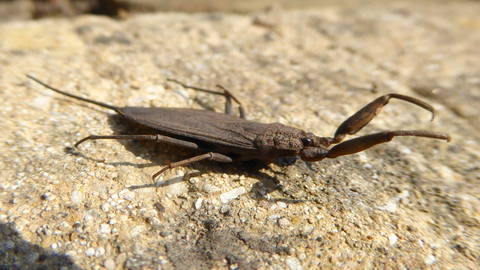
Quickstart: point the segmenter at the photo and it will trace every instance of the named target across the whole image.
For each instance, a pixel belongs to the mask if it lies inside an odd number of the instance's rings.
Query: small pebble
[[[99,194],[99,198],[103,200],[107,200],[108,198],[107,194],[104,192],[103,192]]]
[[[114,270],[116,269],[116,265],[114,260],[110,258],[106,259],[104,263],[104,267],[108,270]]]
[[[283,209],[287,208],[287,204],[283,202],[277,202],[277,206],[281,209]]]
[[[39,257],[40,257],[39,253],[35,252],[31,253],[30,253],[26,255],[25,260],[27,264],[34,264],[37,260],[38,262]]]
[[[82,192],[78,190],[74,190],[72,193],[70,198],[73,203],[80,203],[84,200],[84,196]]]
[[[231,209],[231,207],[227,205],[225,205],[220,208],[220,213],[224,214],[228,214]]]
[[[160,236],[165,237],[172,234],[172,232],[166,231],[162,231],[161,233],[160,231]]]
[[[15,243],[11,241],[7,241],[3,243],[4,247],[9,250],[14,248],[15,247]]]
[[[98,247],[95,253],[95,257],[102,257],[105,253],[105,249],[103,247],[99,247],[99,249]]]
[[[209,184],[204,184],[202,188],[204,192],[209,194],[220,191],[221,190],[217,187],[213,185]]]
[[[127,259],[127,255],[126,253],[122,253],[118,255],[115,261],[117,265],[123,265]]]
[[[186,194],[188,191],[188,187],[186,183],[184,182],[177,182],[168,186],[168,192],[172,195],[179,195]],[[179,179],[182,179],[182,177],[179,177]]]
[[[103,203],[101,206],[102,211],[107,212],[110,210],[110,204],[106,203]]]
[[[398,237],[394,234],[392,234],[388,236],[390,245],[395,245],[397,243]]]
[[[302,270],[303,268],[300,262],[297,258],[293,257],[289,257],[286,261],[287,264],[291,270]]]
[[[96,220],[99,216],[98,210],[94,209],[90,209],[92,210],[88,210],[85,214],[85,218],[84,216],[85,221],[94,220]]]
[[[100,233],[105,234],[109,234],[111,231],[110,225],[106,224],[100,224]]]
[[[125,189],[119,192],[118,197],[125,200],[132,201],[135,196],[135,193],[134,192],[127,189]]]
[[[388,201],[387,202],[387,203],[382,206],[377,207],[377,209],[384,211],[390,212],[391,213],[395,213],[397,209],[397,204],[398,200],[395,198],[393,198]]]
[[[90,257],[94,255],[95,254],[95,250],[93,248],[89,248],[85,251],[85,255],[88,257]]]
[[[288,228],[291,224],[291,222],[286,218],[282,218],[278,220],[278,223],[281,228]]]
[[[48,248],[50,245],[54,243],[54,239],[52,235],[47,236],[41,243],[41,246],[44,248]]]
[[[195,209],[198,210],[201,208],[203,200],[202,198],[198,198],[195,203]]]
[[[428,255],[427,257],[426,255],[425,262],[427,265],[431,265],[435,263],[436,261],[436,260],[435,256],[431,255]]]
[[[165,208],[161,203],[158,202],[154,203],[154,205],[155,209],[159,212],[165,212],[166,209]]]
[[[238,198],[241,195],[246,193],[246,189],[244,187],[241,187],[234,189],[220,195],[220,200],[225,204],[229,202],[234,199]]]
[[[63,221],[59,224],[58,228],[62,231],[64,232],[67,231],[71,230],[72,226],[70,226],[67,222]]]

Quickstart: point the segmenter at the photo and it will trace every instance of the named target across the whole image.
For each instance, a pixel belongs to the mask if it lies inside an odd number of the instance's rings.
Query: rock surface
[[[1,154],[0,203],[0,249],[9,267],[27,268],[45,265],[62,269],[153,269],[224,268],[228,269],[391,268],[473,268],[478,265],[480,236],[480,149],[479,145],[480,53],[480,2],[375,3],[354,7],[330,7],[307,11],[283,11],[279,9],[249,15],[164,13],[138,16],[122,21],[96,16],[0,24],[0,88],[2,99],[0,145]],[[304,129],[323,136],[331,136],[343,120],[379,95],[395,92],[419,97],[434,105],[437,112],[435,121],[429,122],[430,114],[417,107],[393,99],[360,135],[388,129],[425,129],[451,133],[453,139],[451,143],[418,138],[400,138],[359,154],[315,163],[285,160],[265,166],[257,164],[224,164],[204,162],[166,172],[153,185],[151,177],[162,165],[191,156],[191,152],[178,148],[141,142],[105,140],[85,143],[77,150],[70,150],[76,141],[91,134],[121,134],[133,130],[110,111],[61,96],[27,79],[26,72],[60,89],[120,106],[190,107],[223,110],[223,99],[185,89],[165,80],[170,77],[200,87],[213,88],[218,83],[232,90],[247,105],[249,119],[261,122],[279,122]],[[233,190],[245,192],[223,204],[221,196]]]

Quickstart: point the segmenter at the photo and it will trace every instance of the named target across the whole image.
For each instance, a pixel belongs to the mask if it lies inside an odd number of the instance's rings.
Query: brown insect
[[[67,96],[113,110],[128,119],[155,130],[156,134],[152,135],[91,135],[77,142],[75,147],[88,140],[107,139],[119,139],[146,140],[164,143],[186,148],[203,150],[203,154],[173,163],[163,168],[152,176],[153,180],[166,170],[204,160],[211,160],[219,162],[231,162],[235,160],[246,160],[257,159],[270,161],[284,156],[300,156],[302,160],[312,162],[357,153],[379,144],[391,141],[394,137],[403,136],[424,137],[449,141],[451,137],[447,134],[438,132],[422,130],[401,130],[387,131],[361,136],[343,142],[344,136],[355,134],[371,121],[392,98],[403,100],[424,108],[432,113],[432,121],[434,117],[434,110],[432,106],[425,102],[412,97],[393,93],[381,96],[367,105],[343,122],[338,128],[333,137],[320,137],[296,128],[277,123],[266,124],[247,120],[244,108],[238,100],[227,90],[220,86],[224,92],[219,92],[186,85],[174,80],[170,80],[187,88],[224,96],[226,97],[225,114],[204,110],[181,108],[119,107],[80,97],[55,88],[27,74],[31,79],[56,92]],[[240,108],[240,118],[232,116],[232,99],[238,103]]]

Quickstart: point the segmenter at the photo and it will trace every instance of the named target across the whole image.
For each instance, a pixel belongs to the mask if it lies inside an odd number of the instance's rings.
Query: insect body
[[[448,134],[438,132],[421,130],[402,130],[386,131],[367,135],[344,141],[344,136],[355,134],[371,121],[388,102],[392,98],[400,99],[414,104],[432,112],[432,121],[434,116],[433,107],[426,103],[413,97],[397,94],[384,95],[372,101],[341,124],[333,137],[320,137],[296,128],[277,123],[266,124],[246,120],[246,115],[242,105],[229,91],[220,86],[224,91],[223,93],[190,86],[171,80],[187,88],[226,96],[226,105],[225,114],[202,110],[183,108],[116,107],[111,105],[77,96],[52,87],[31,76],[27,75],[31,79],[54,91],[67,96],[113,110],[126,118],[155,130],[155,135],[91,135],[77,142],[75,147],[88,140],[107,139],[122,139],[147,140],[169,144],[192,149],[201,149],[206,153],[167,165],[152,176],[153,180],[168,169],[189,164],[206,159],[221,162],[231,162],[235,160],[249,160],[253,159],[270,160],[287,156],[300,156],[302,160],[310,162],[319,161],[326,158],[334,158],[363,151],[373,146],[390,141],[397,136],[405,136],[424,137],[449,141],[452,140]],[[240,105],[240,118],[232,116],[232,99]]]

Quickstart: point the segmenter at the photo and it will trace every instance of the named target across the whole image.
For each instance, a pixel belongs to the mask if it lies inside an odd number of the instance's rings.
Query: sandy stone
[[[106,259],[104,263],[104,267],[108,270],[114,270],[116,269],[116,265],[114,260],[110,258]]]
[[[133,16],[123,20],[91,15],[72,18],[0,23],[0,91],[2,99],[0,114],[0,169],[0,242],[9,244],[0,246],[7,268],[44,269],[58,268],[79,269],[126,267],[130,269],[259,269],[263,268],[292,269],[340,268],[351,269],[403,268],[476,269],[480,255],[480,131],[480,39],[479,1],[435,1],[405,2],[365,1],[308,10],[281,10],[270,16],[260,11],[249,14],[215,13],[158,13]],[[72,148],[75,142],[89,135],[129,134],[139,131],[109,110],[61,96],[26,78],[27,73],[68,92],[119,106],[145,106],[182,107],[224,111],[224,98],[184,88],[166,80],[171,77],[191,85],[212,89],[219,84],[231,90],[247,109],[249,119],[262,122],[279,122],[322,136],[332,136],[340,123],[376,97],[393,92],[417,97],[431,104],[436,109],[435,120],[430,122],[430,113],[405,102],[393,99],[359,135],[397,129],[424,129],[450,133],[453,139],[450,143],[422,138],[399,138],[359,154],[311,163],[286,159],[264,166],[260,163],[219,163],[204,161],[167,172],[153,182],[150,176],[168,164],[194,156],[198,152],[171,146],[127,140],[96,140]],[[220,195],[231,190],[242,190],[225,204]],[[100,247],[112,246],[110,254]]]

